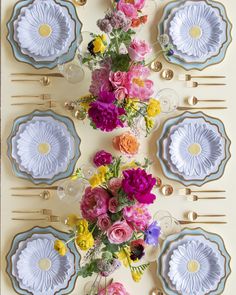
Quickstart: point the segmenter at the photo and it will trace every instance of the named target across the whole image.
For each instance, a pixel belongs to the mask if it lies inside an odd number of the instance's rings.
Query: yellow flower
[[[123,264],[126,267],[130,266],[132,261],[131,262],[130,253],[131,255],[130,247],[125,247],[127,248],[123,248],[117,253],[116,254],[118,258]]]
[[[147,129],[149,130],[153,128],[154,124],[153,120],[147,117],[145,117],[145,121]]]
[[[90,249],[90,248],[94,246],[94,239],[91,233],[89,232],[86,233],[78,235],[77,239],[76,237],[76,242],[78,246],[81,250],[86,251]]]
[[[98,169],[98,174],[101,178],[103,182],[106,180],[106,174],[109,170],[110,169],[106,166],[100,166]]]
[[[152,98],[149,100],[149,104],[147,108],[147,115],[150,117],[154,117],[161,113],[160,102],[157,100]]]
[[[137,164],[136,164],[135,160],[132,161],[126,164],[121,167],[121,170],[125,170],[135,168],[137,168]]]
[[[103,33],[103,35],[99,36],[96,37],[93,42],[93,52],[96,53],[104,53],[106,49],[107,44],[106,43],[106,37]]]
[[[135,282],[139,282],[141,280],[142,276],[142,274],[140,272],[136,271],[131,271],[131,273],[132,277]]]
[[[65,221],[65,224],[71,227],[75,226],[78,220],[79,220],[79,216],[78,216],[74,214],[69,214],[71,215],[68,215]]]
[[[100,176],[101,175],[95,174],[89,179],[89,182],[92,187],[93,188],[98,186],[102,184],[103,181],[102,180]]]
[[[77,233],[80,234],[88,233],[89,232],[88,229],[88,221],[84,219],[79,219],[78,221],[77,219],[76,225],[77,229]]]
[[[60,240],[55,240],[54,244],[54,248],[61,256],[65,256],[66,252],[67,252],[67,248],[64,242]]]

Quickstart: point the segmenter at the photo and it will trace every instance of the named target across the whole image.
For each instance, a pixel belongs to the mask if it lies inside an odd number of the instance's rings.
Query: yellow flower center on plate
[[[190,260],[187,265],[187,268],[189,272],[194,273],[195,273],[199,270],[200,266],[199,262],[195,260]]]
[[[195,39],[199,39],[201,37],[202,33],[202,31],[200,27],[198,26],[194,26],[190,28],[189,33],[191,37]]]
[[[192,144],[188,147],[188,151],[192,156],[196,156],[200,154],[201,152],[201,147],[198,143],[194,143]]]
[[[41,37],[49,37],[51,35],[52,31],[51,25],[50,27],[48,24],[41,24],[38,30],[39,33]]]
[[[44,271],[48,271],[51,267],[51,261],[47,258],[43,258],[39,260],[38,263],[39,268]]]
[[[43,155],[45,155],[49,153],[51,147],[50,146],[48,143],[40,143],[38,146],[38,152]]]

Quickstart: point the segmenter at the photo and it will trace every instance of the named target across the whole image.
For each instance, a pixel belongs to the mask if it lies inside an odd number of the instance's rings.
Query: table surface
[[[16,178],[12,171],[10,162],[6,155],[7,151],[6,141],[11,129],[13,120],[17,117],[33,111],[34,107],[19,106],[15,107],[10,105],[14,101],[10,95],[51,93],[53,97],[57,102],[56,112],[65,115],[67,114],[63,107],[65,100],[71,100],[87,93],[90,82],[90,73],[87,71],[83,82],[76,85],[69,84],[65,79],[53,79],[52,84],[46,89],[39,85],[31,83],[12,84],[10,73],[17,72],[36,72],[30,65],[18,62],[14,59],[10,45],[6,40],[6,23],[10,16],[15,0],[2,0],[2,52],[1,61],[2,73],[1,124],[2,140],[1,179],[2,183],[1,188],[1,262],[1,295],[11,295],[15,294],[5,270],[6,265],[5,258],[10,246],[12,239],[16,233],[26,230],[36,225],[47,226],[47,224],[25,221],[12,221],[12,210],[21,209],[40,209],[45,208],[52,209],[55,215],[65,216],[69,213],[79,213],[79,206],[66,206],[60,202],[55,193],[49,201],[44,201],[37,198],[24,199],[11,197],[11,187],[30,185],[29,182]],[[194,95],[202,99],[227,99],[228,110],[217,111],[208,111],[207,114],[220,118],[225,124],[227,133],[232,141],[232,157],[227,166],[223,178],[205,185],[203,189],[226,189],[227,200],[221,201],[201,201],[193,203],[187,202],[184,198],[177,196],[166,199],[162,195],[158,197],[151,210],[154,214],[158,210],[168,210],[174,217],[181,219],[186,211],[192,210],[202,214],[227,214],[228,225],[204,225],[204,229],[220,234],[224,239],[228,252],[232,255],[231,267],[233,271],[227,282],[224,295],[235,295],[236,267],[236,255],[235,214],[236,200],[234,184],[235,180],[236,154],[235,150],[236,136],[235,128],[236,118],[236,100],[234,96],[236,91],[236,56],[235,52],[236,44],[234,40],[227,52],[225,60],[220,64],[208,68],[202,73],[212,75],[227,75],[227,87],[201,87],[193,89],[186,88],[183,82],[177,81],[178,74],[184,73],[184,69],[168,64],[163,59],[163,67],[173,69],[176,77],[171,81],[162,81],[158,73],[153,73],[152,77],[155,82],[156,89],[167,88],[174,88],[180,95],[182,104],[187,96]],[[102,148],[114,153],[111,142],[114,135],[120,134],[121,130],[106,134],[92,129],[87,122],[75,121],[77,131],[82,140],[81,147],[82,155],[78,162],[78,166],[90,162],[93,154]],[[156,272],[157,263],[152,263],[151,267],[144,275],[142,281],[138,284],[132,281],[128,269],[122,268],[114,274],[114,279],[124,283],[127,289],[131,294],[148,295],[153,288],[160,285]],[[98,31],[96,27],[96,19],[103,17],[104,12],[109,6],[109,0],[89,0],[85,7],[78,7],[77,12],[83,24],[82,31]],[[164,183],[172,183],[177,189],[181,185],[177,183],[173,183],[163,177],[158,161],[155,157],[156,151],[156,142],[161,130],[157,130],[146,140],[141,142],[141,153],[146,154],[154,160],[153,173],[162,178]],[[158,2],[158,9],[150,18],[148,24],[138,35],[153,43],[157,34],[156,25],[161,17],[162,7],[167,1]],[[223,0],[230,19],[234,22],[236,18],[236,0]],[[76,287],[72,294],[82,295],[86,279],[78,278]],[[236,33],[236,25],[233,29],[233,37]],[[61,225],[55,225],[59,229],[65,229]],[[49,70],[40,70],[41,74]],[[191,75],[199,72],[192,71]],[[18,100],[22,102],[23,98]]]

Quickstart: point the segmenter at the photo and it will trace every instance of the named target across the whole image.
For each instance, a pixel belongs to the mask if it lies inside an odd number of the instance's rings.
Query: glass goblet
[[[169,88],[164,88],[159,91],[156,96],[157,98],[160,102],[161,108],[162,113],[170,113],[176,110],[179,104],[179,97],[178,93],[174,90]]]
[[[57,190],[57,194],[60,200],[68,204],[72,204],[78,201],[81,197],[86,187],[87,182],[83,179],[78,179],[74,180],[70,179],[65,181],[60,185],[59,185]]]

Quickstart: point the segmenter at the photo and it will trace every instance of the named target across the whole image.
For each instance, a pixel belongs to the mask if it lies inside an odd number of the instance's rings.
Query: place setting
[[[229,226],[228,195],[227,183],[223,178],[233,151],[227,125],[221,117],[229,108],[229,99],[224,90],[230,86],[227,71],[216,72],[213,66],[224,61],[232,40],[232,25],[225,7],[222,3],[210,0],[183,0],[164,3],[154,0],[114,0],[99,19],[91,16],[82,24],[91,1],[77,0],[25,0],[14,3],[7,25],[7,39],[16,63],[8,78],[8,82],[14,89],[9,98],[9,109],[19,112],[10,125],[7,140],[7,156],[12,180],[8,192],[11,204],[8,218],[12,225],[19,225],[25,229],[8,236],[9,245],[6,257],[6,272],[15,293],[25,295],[60,295],[67,294],[90,295],[130,295],[134,294],[171,295],[220,295],[227,289],[228,279],[231,273],[231,259],[225,237],[219,235]],[[55,93],[57,83],[64,83],[66,93],[73,94],[71,84],[77,84],[77,93],[74,98],[70,95],[63,100],[64,107],[58,111],[59,102]],[[162,16],[154,21],[157,31],[153,43],[148,42],[145,30],[153,25],[152,20],[157,12]],[[18,62],[27,64],[27,70],[18,69]],[[24,85],[24,92],[17,91],[19,85]],[[137,288],[135,283],[140,283],[140,294]],[[203,70],[211,66],[211,72]],[[86,92],[81,91],[88,84]],[[89,155],[91,149],[97,151]],[[69,207],[73,212],[67,214]]]

